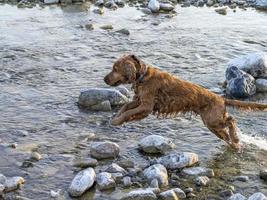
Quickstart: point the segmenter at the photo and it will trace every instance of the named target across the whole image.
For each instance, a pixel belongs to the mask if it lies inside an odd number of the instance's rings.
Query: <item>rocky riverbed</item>
[[[175,15],[169,12],[158,15],[144,14],[142,10],[127,6],[113,10],[104,8],[104,14],[100,15],[93,11],[99,7],[86,3],[60,7],[56,5],[43,7],[38,6],[31,9],[19,9],[15,6],[0,5],[0,111],[0,194],[7,199],[73,199],[82,192],[80,199],[124,199],[135,198],[142,193],[152,199],[183,197],[194,199],[226,199],[231,196],[238,197],[259,196],[258,192],[266,195],[266,161],[267,153],[266,112],[244,113],[233,110],[229,110],[238,120],[240,136],[245,145],[244,151],[241,155],[233,152],[207,130],[197,116],[179,116],[174,119],[156,119],[152,116],[142,121],[130,123],[121,127],[110,126],[110,119],[118,109],[110,104],[109,111],[101,112],[91,111],[80,107],[78,97],[81,91],[85,91],[89,88],[106,88],[102,77],[109,71],[114,60],[123,53],[135,53],[147,62],[180,77],[197,83],[219,94],[223,94],[222,87],[228,62],[233,58],[253,52],[266,52],[267,29],[265,25],[267,14],[249,8],[246,12],[239,8],[235,12],[228,12],[226,16],[217,14],[213,8],[181,8],[178,4],[175,8]],[[261,93],[248,98],[255,101],[266,102],[266,93]],[[77,183],[84,183],[83,191],[76,189]],[[182,163],[168,164],[168,160],[186,161]],[[158,135],[156,140],[144,138],[152,135]],[[105,151],[106,142],[111,150]],[[189,155],[193,159],[184,159]],[[118,90],[124,97],[123,91]]]

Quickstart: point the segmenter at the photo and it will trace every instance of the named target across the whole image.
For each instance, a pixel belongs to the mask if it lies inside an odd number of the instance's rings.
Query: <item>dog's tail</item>
[[[266,109],[267,111],[267,104],[258,103],[252,102],[248,102],[235,100],[227,99],[223,99],[225,100],[225,104],[226,106],[230,106],[243,110],[258,110],[262,111]]]

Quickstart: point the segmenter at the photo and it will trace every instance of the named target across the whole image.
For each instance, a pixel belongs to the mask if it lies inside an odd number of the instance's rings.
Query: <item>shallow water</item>
[[[239,10],[235,13],[230,11],[226,16],[219,15],[211,8],[177,8],[178,15],[170,19],[163,15],[146,16],[134,8],[128,7],[114,11],[105,10],[105,14],[101,16],[94,14],[89,4],[59,8],[54,6],[44,8],[20,9],[7,5],[0,5],[0,137],[3,145],[0,145],[0,172],[8,176],[22,175],[26,180],[26,184],[16,194],[33,199],[48,199],[50,190],[61,189],[65,191],[74,176],[73,159],[87,155],[89,142],[85,140],[91,132],[96,134],[96,140],[111,140],[117,142],[122,147],[121,156],[134,159],[138,163],[145,162],[147,157],[140,154],[136,149],[138,140],[146,135],[154,133],[173,138],[177,146],[175,151],[190,151],[198,153],[203,166],[208,165],[216,169],[216,183],[213,191],[205,190],[198,194],[200,200],[206,198],[206,193],[213,193],[234,174],[247,174],[251,180],[247,183],[232,183],[238,191],[247,195],[257,191],[267,192],[267,185],[258,178],[259,169],[267,167],[267,126],[266,121],[267,113],[259,112],[243,113],[232,110],[229,111],[236,116],[245,146],[244,153],[240,155],[232,152],[203,126],[199,117],[191,116],[157,120],[152,116],[140,122],[129,123],[121,127],[111,127],[109,123],[112,113],[80,111],[76,104],[80,89],[88,87],[104,86],[103,77],[109,71],[114,60],[124,53],[135,53],[147,62],[176,75],[211,89],[218,88],[223,81],[227,60],[254,51],[267,51],[267,14],[250,9],[246,11]],[[32,149],[38,149],[44,158],[29,168],[21,168],[22,161],[28,159]],[[131,33],[129,37],[114,32],[121,28],[127,28]],[[95,23],[95,30],[89,31],[79,27],[88,23]],[[114,27],[114,31],[105,31],[98,27],[111,23]],[[267,95],[261,95],[251,99],[267,102]],[[18,145],[17,149],[8,148],[4,145],[16,142]],[[118,197],[120,192],[118,190],[106,196]],[[92,199],[95,194],[91,191],[86,198]],[[22,137],[26,130],[28,136]],[[66,194],[66,199],[71,198]]]

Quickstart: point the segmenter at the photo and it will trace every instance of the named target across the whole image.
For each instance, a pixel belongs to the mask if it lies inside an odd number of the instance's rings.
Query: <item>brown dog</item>
[[[234,118],[228,115],[226,111],[226,106],[233,106],[241,109],[250,110],[263,110],[267,108],[267,104],[263,104],[226,99],[211,92],[204,88],[192,83],[177,78],[168,73],[147,65],[134,55],[125,55],[116,61],[111,72],[103,79],[108,85],[115,86],[122,84],[132,84],[134,89],[135,95],[132,101],[123,106],[112,121],[112,125],[120,125],[126,122],[134,120],[139,120],[147,117],[150,113],[165,116],[172,114],[192,112],[200,115],[204,123],[210,131],[214,133],[218,137],[226,142],[233,148],[239,150],[240,146],[239,140],[237,136],[236,125]]]

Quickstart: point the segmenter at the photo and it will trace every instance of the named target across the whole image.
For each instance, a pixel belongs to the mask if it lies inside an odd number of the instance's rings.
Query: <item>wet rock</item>
[[[267,75],[267,54],[262,52],[258,52],[256,53],[252,53],[242,56],[236,58],[228,62],[228,68],[235,66],[236,67],[251,75],[255,78],[258,78],[263,77]]]
[[[184,191],[179,188],[173,188],[175,189],[168,190],[164,192],[160,193],[159,197],[161,198],[159,199],[166,200],[174,200],[185,199],[186,197],[186,195]]]
[[[118,30],[115,32],[126,35],[130,35],[130,31],[124,28],[119,30]]]
[[[183,191],[187,194],[190,193],[194,192],[193,191],[193,188],[189,188],[191,187],[187,188]]]
[[[167,12],[169,12],[173,10],[174,10],[174,6],[172,4],[168,3],[160,3],[160,10]]]
[[[25,182],[24,178],[18,176],[16,177],[7,178],[4,184],[5,188],[5,192],[9,192],[17,189]]]
[[[228,95],[235,98],[242,98],[251,96],[255,94],[256,93],[256,89],[255,80],[252,76],[245,72],[241,70],[234,66],[227,68],[226,73],[226,78],[227,82],[226,91],[227,95]]]
[[[159,188],[159,184],[157,179],[156,178],[152,180],[150,184],[150,187],[153,188]]]
[[[80,196],[87,190],[91,187],[92,187],[96,179],[96,175],[94,169],[92,168],[88,168],[81,171],[76,175],[72,181],[68,190],[69,194],[74,197],[76,197]]]
[[[168,169],[172,169],[173,170],[191,166],[198,162],[198,155],[194,153],[187,152],[183,152],[181,153],[172,153],[168,155],[162,157],[157,160],[157,162],[163,165]]]
[[[58,4],[59,2],[59,0],[44,0],[44,4],[48,4],[46,5],[51,4]]]
[[[151,135],[141,139],[141,140],[138,145],[139,145],[139,149],[147,153],[162,153],[162,154],[174,148],[175,146],[171,140],[162,136],[156,135]]]
[[[239,193],[237,193],[233,195],[227,200],[246,200],[246,197],[245,197]]]
[[[152,189],[136,189],[138,190],[134,190],[128,193],[119,200],[157,200],[157,196],[155,194]]]
[[[91,144],[91,149],[90,147],[91,153],[91,154],[94,158],[99,159],[116,158],[119,154],[120,150],[119,146],[115,143],[111,142],[95,142]]]
[[[15,149],[16,149],[18,145],[17,143],[12,143],[8,146]]]
[[[114,1],[112,0],[107,1],[104,5],[106,8],[114,9],[114,10],[118,8],[118,7]]]
[[[266,181],[267,181],[267,169],[263,170],[261,170],[259,176],[260,174],[260,178]],[[0,179],[0,184],[1,182],[1,178]],[[0,176],[1,177],[1,174]]]
[[[141,11],[145,14],[149,15],[153,13],[152,12],[149,8],[143,8],[139,10]]]
[[[100,105],[104,106],[104,110],[107,110],[107,107],[109,106],[105,106],[106,102],[109,101],[110,106],[115,106],[122,105],[130,100],[124,95],[122,93],[115,89],[101,88],[91,88],[81,92],[78,100],[78,104],[83,107],[91,108],[92,106],[96,106]],[[110,25],[105,25],[107,26],[102,26],[102,28],[107,29],[113,27]],[[105,102],[104,104],[101,102]]]
[[[2,174],[0,174],[0,184],[4,184],[6,181],[6,177]]]
[[[62,193],[61,195],[61,190],[56,190],[58,191],[51,190],[50,193],[50,197],[56,199],[62,198],[60,197],[64,195]]]
[[[21,168],[29,168],[34,166],[33,162],[29,161],[30,160],[27,160],[23,161],[23,162],[21,166]]]
[[[129,98],[131,97],[130,91],[125,87],[123,86],[118,86],[117,88],[116,86],[116,91],[117,89],[120,93]]]
[[[101,15],[104,14],[104,10],[101,8],[96,8],[98,9],[94,9],[93,12],[93,13]],[[95,28],[92,26],[90,27],[88,27],[87,30],[92,30]]]
[[[179,199],[183,199],[186,198],[186,195],[184,191],[179,188],[175,188],[173,189],[172,189],[175,193]]]
[[[111,174],[107,172],[103,172],[97,175],[96,180],[99,190],[105,190],[114,188],[116,185],[116,184]]]
[[[243,182],[247,182],[249,179],[249,177],[247,176],[239,176],[235,177],[235,180]]]
[[[208,0],[207,2],[207,6],[212,6],[214,3],[214,1],[212,0]]]
[[[84,168],[93,167],[97,166],[98,162],[96,159],[90,158],[85,158],[87,159],[78,160],[74,162],[74,166],[77,167]]]
[[[227,13],[227,7],[222,7],[224,8],[219,8],[215,9],[215,12],[219,13],[217,14],[226,15]]]
[[[127,176],[126,175],[123,179],[123,185],[126,187],[128,187],[132,185],[131,177]]]
[[[204,176],[213,177],[214,175],[214,171],[212,169],[203,167],[193,167],[189,168],[186,168],[182,170],[182,172],[184,175],[191,176]]]
[[[195,184],[198,186],[206,186],[210,181],[210,179],[206,176],[200,176],[195,179]]]
[[[93,30],[94,29],[94,25],[92,24],[86,24],[85,27],[87,30]],[[94,11],[93,10],[93,12],[94,12]]]
[[[267,79],[256,79],[256,88],[257,92],[267,92]]]
[[[151,12],[155,13],[159,12],[160,8],[160,3],[156,0],[150,0],[148,4],[148,8],[152,11]]]
[[[101,29],[108,30],[112,30],[113,28],[113,26],[111,25],[104,25],[100,27]],[[120,98],[122,98],[121,95]],[[122,100],[124,100],[123,98]],[[118,95],[117,94],[117,96],[118,96]]]
[[[133,161],[128,159],[125,159],[121,160],[117,162],[119,166],[121,166],[123,168],[134,168],[135,165]]]
[[[112,164],[108,166],[105,170],[106,172],[115,173],[122,173],[124,175],[127,173],[126,170],[121,167],[117,164],[116,163],[112,163]]]
[[[190,1],[186,1],[182,3],[181,7],[190,7],[191,3]]]
[[[34,160],[38,161],[42,159],[42,155],[37,152],[32,152],[31,157],[32,160]]]
[[[248,200],[267,200],[267,198],[263,193],[259,192],[255,193],[248,198]]]
[[[121,173],[111,173],[112,176],[116,183],[120,183],[123,178],[123,174]]]
[[[157,179],[160,187],[168,186],[168,176],[166,168],[163,165],[159,164],[155,164],[144,170],[144,175],[148,181],[150,183],[153,179]]]
[[[114,2],[120,7],[124,7],[125,5],[125,3],[121,0],[115,0]]]
[[[74,2],[71,0],[60,0],[60,3],[63,4],[72,4]]]
[[[254,2],[256,8],[262,10],[267,10],[267,1],[265,0],[256,0],[255,3]]]
[[[3,196],[5,187],[4,185],[0,184],[0,198]]]
[[[219,193],[220,196],[226,199],[227,199],[233,195],[233,191],[230,189],[226,189],[228,190],[224,190]]]
[[[98,0],[95,2],[95,6],[104,6],[104,0]]]

